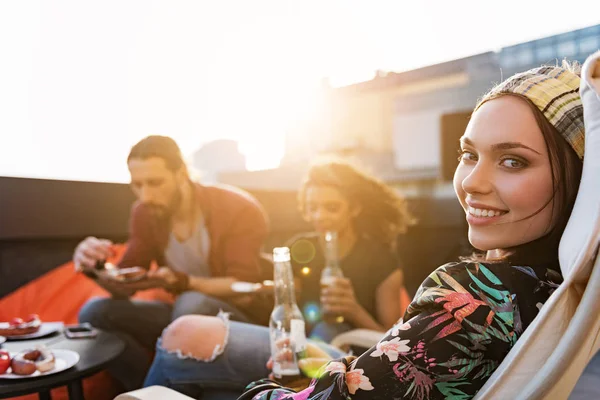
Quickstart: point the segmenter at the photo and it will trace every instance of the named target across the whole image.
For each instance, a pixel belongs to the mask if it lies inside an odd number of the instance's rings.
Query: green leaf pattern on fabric
[[[245,399],[262,400],[320,400],[329,399],[382,400],[393,399],[430,400],[434,399],[461,400],[471,399],[496,369],[538,312],[537,303],[544,303],[558,285],[559,274],[554,270],[543,267],[526,267],[495,263],[489,264],[460,262],[447,264],[439,268],[425,280],[403,318],[376,345],[357,358],[346,358],[330,362],[308,388],[297,393],[268,381],[265,390],[256,390],[266,383],[262,381],[249,386]]]

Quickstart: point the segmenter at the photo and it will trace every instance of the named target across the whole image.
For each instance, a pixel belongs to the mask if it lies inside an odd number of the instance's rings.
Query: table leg
[[[46,391],[40,391],[38,394],[39,400],[52,400],[52,398],[51,394],[49,390],[44,390]]]
[[[80,379],[76,379],[67,385],[68,389],[69,399],[72,400],[84,400],[84,394],[82,385],[82,381]]]

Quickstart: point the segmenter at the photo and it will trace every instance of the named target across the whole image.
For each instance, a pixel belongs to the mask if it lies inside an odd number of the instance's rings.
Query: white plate
[[[0,379],[17,379],[34,378],[54,374],[65,370],[72,367],[78,362],[80,357],[78,353],[74,351],[70,350],[53,349],[52,351],[55,357],[55,367],[51,370],[44,373],[37,371],[30,375],[18,375],[10,373],[11,370],[10,367],[6,374],[0,374]],[[11,352],[10,355],[12,357],[18,353]]]
[[[99,276],[113,280],[122,283],[130,283],[139,281],[147,278],[147,271],[140,267],[133,267],[120,269],[114,266],[110,268],[105,268],[105,270],[98,271],[95,273]],[[140,271],[144,273],[130,278],[123,278],[122,274],[130,272],[135,271]]]
[[[254,292],[258,290],[262,287],[262,284],[258,283],[246,282],[237,281],[237,282],[232,283],[231,287],[232,291],[239,293],[250,293]]]
[[[5,341],[6,343],[6,337],[2,336],[0,336],[0,344],[4,343]]]
[[[13,340],[13,339],[17,340],[38,338],[46,336],[56,332],[63,329],[64,325],[64,322],[46,322],[41,324],[40,329],[36,332],[30,334],[18,335],[13,335],[7,338],[7,340]]]
[[[240,281],[232,283],[231,287],[232,291],[239,293],[252,293],[256,292],[263,291],[267,288],[272,288],[274,284],[272,280],[266,280],[261,283],[245,282]]]

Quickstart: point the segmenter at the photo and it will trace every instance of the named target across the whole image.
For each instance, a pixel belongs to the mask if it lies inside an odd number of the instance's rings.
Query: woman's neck
[[[489,261],[502,259],[506,254],[504,250],[500,249],[495,249],[491,250],[486,251],[486,260],[491,260]]]
[[[485,257],[486,261],[506,261],[514,264],[532,266],[539,265],[541,266],[546,265],[555,266],[559,264],[558,257],[558,250],[560,237],[546,235],[533,241],[510,248],[502,249],[488,250]]]
[[[348,255],[356,243],[358,238],[353,228],[349,228],[341,232],[338,232],[338,257],[341,259]]]

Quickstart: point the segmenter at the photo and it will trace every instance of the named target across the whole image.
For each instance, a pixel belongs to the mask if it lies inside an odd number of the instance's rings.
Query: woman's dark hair
[[[493,96],[489,100],[503,96],[515,96],[526,102],[532,112],[543,135],[550,161],[553,190],[553,195],[549,202],[532,216],[540,212],[548,204],[553,201],[553,208],[552,212],[554,225],[550,231],[539,239],[506,250],[506,254],[502,259],[494,260],[486,260],[485,255],[475,254],[464,259],[471,261],[508,261],[514,264],[530,265],[549,264],[556,264],[558,259],[558,249],[560,240],[571,214],[580,184],[583,164],[575,152],[558,131],[545,117],[541,111],[527,97],[512,93],[500,93]]]
[[[174,172],[179,170],[185,164],[179,147],[173,139],[169,137],[156,135],[152,135],[145,138],[140,141],[132,147],[127,159],[128,164],[132,159],[139,159],[144,160],[155,157],[163,159],[168,169]]]
[[[336,188],[351,204],[359,206],[361,211],[354,221],[354,227],[359,235],[364,235],[391,247],[395,245],[398,234],[405,232],[408,226],[414,224],[415,220],[408,210],[406,202],[391,188],[379,180],[361,171],[355,167],[347,163],[339,161],[328,161],[318,163],[311,166],[298,194],[298,199],[301,212],[305,213],[305,198],[307,189],[312,186],[328,186]]]

